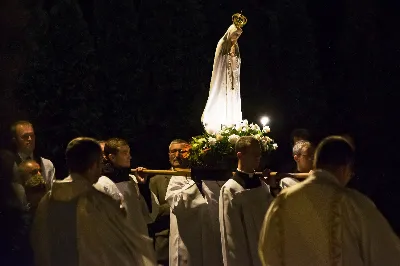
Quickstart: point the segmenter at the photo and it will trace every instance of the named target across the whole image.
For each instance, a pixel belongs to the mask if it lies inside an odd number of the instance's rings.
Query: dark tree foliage
[[[19,96],[20,106],[34,123],[39,136],[38,140],[43,153],[51,157],[58,156],[62,158],[63,151],[68,140],[79,135],[97,136],[103,126],[101,122],[102,114],[102,104],[95,89],[95,75],[98,67],[94,63],[95,52],[92,37],[89,32],[87,24],[84,20],[78,3],[74,1],[66,1],[60,0],[54,2],[47,10],[40,6],[36,6],[31,10],[32,15],[30,23],[32,40],[31,51],[26,70],[20,79],[20,86],[17,92]]]
[[[27,53],[29,40],[26,33],[26,26],[29,19],[29,12],[21,5],[20,1],[0,1],[0,90],[1,94],[0,101],[0,144],[3,148],[9,146],[10,137],[8,133],[9,126],[18,116],[18,109],[16,105],[16,95],[15,90],[17,87],[17,78],[23,70],[25,63],[25,58]]]

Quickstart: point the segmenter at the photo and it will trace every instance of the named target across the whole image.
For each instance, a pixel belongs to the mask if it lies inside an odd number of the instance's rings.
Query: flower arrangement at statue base
[[[235,170],[237,166],[237,160],[235,152],[235,145],[239,138],[243,136],[252,136],[258,140],[259,140],[262,147],[262,151],[264,155],[277,149],[278,145],[267,135],[270,131],[269,126],[264,126],[261,128],[256,124],[253,123],[249,124],[247,120],[243,120],[240,124],[232,126],[222,126],[222,129],[212,134],[206,132],[199,136],[193,137],[190,146],[189,160],[192,168],[217,169],[225,169],[231,171]]]

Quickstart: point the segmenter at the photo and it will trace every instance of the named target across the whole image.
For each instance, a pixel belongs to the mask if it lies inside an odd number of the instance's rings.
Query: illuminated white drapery
[[[207,132],[210,133],[220,130],[222,125],[231,125],[239,123],[242,119],[240,88],[240,71],[241,59],[237,42],[234,44],[235,48],[235,54],[231,55],[230,53],[232,45],[231,36],[234,32],[238,30],[236,26],[232,24],[224,35],[219,41],[217,46],[215,55],[209,95],[201,120]]]

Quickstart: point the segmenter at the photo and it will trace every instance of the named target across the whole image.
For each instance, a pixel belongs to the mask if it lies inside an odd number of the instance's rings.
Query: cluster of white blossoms
[[[236,125],[222,126],[220,130],[211,132],[206,132],[199,136],[192,138],[191,145],[191,158],[194,160],[199,160],[205,153],[211,152],[215,154],[219,154],[223,156],[228,155],[233,155],[234,151],[234,147],[239,138],[245,136],[252,136],[258,140],[262,146],[264,152],[276,150],[278,146],[273,139],[268,136],[271,130],[269,126],[266,125],[261,128],[260,126],[254,123],[249,124],[247,120],[244,120]]]
[[[269,126],[263,126],[262,128],[258,125],[253,123],[249,124],[247,119],[242,121],[242,122],[236,125],[228,126],[222,126],[221,130],[214,132],[206,137],[197,139],[197,143],[207,143],[209,147],[215,146],[219,142],[223,141],[227,139],[230,144],[235,145],[238,140],[241,136],[252,136],[258,140],[262,143],[264,149],[277,149],[278,145],[268,136],[266,134],[270,133],[271,130]]]

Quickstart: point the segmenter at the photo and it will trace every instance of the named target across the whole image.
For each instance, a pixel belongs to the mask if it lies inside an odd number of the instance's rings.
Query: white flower
[[[246,127],[242,127],[242,130],[240,131],[245,132],[247,131],[247,128]]]
[[[247,126],[248,124],[248,120],[246,119],[242,121],[243,124]]]
[[[237,131],[241,131],[242,130],[242,126],[243,125],[239,124],[235,126],[235,128]]]
[[[273,145],[273,149],[276,150],[278,148],[278,144],[274,143]]]
[[[219,134],[216,135],[216,140],[219,141],[223,140],[223,136]]]
[[[214,146],[216,144],[217,140],[216,138],[210,137],[208,139],[208,144],[209,142],[210,146]]]
[[[206,142],[206,139],[205,138],[201,138],[197,141],[200,143]]]
[[[238,142],[239,136],[235,134],[233,134],[229,136],[228,141],[232,144],[236,144],[237,140]]]
[[[261,140],[261,135],[257,134],[252,137],[256,138],[254,139]]]
[[[264,126],[263,129],[264,134],[265,133],[269,133],[270,131],[270,127],[268,126]]]

